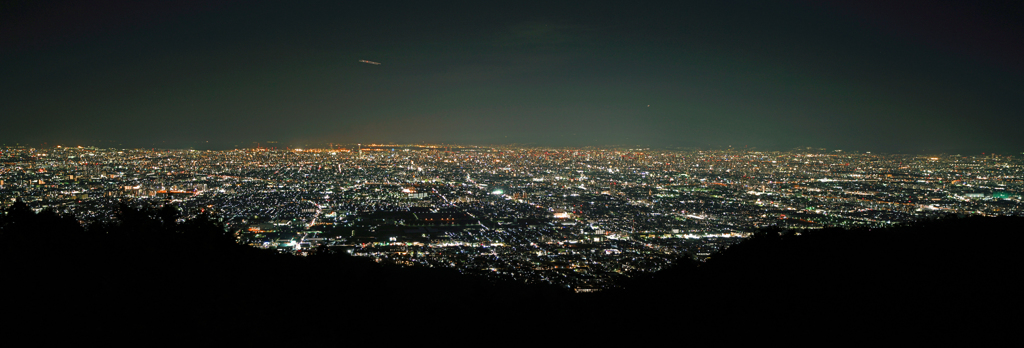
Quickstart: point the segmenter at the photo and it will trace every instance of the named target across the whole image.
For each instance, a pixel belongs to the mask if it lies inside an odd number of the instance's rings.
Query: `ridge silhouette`
[[[386,266],[323,246],[307,257],[280,254],[235,243],[234,236],[207,214],[184,221],[175,206],[147,207],[119,206],[114,223],[93,222],[84,228],[76,218],[50,209],[35,213],[26,203],[17,200],[0,215],[0,251],[5,281],[5,318],[30,326],[65,323],[81,329],[126,328],[139,332],[161,333],[171,329],[197,333],[246,331],[263,323],[299,320],[313,329],[339,325],[378,329],[409,321],[394,321],[406,314],[428,315],[429,320],[413,320],[423,326],[459,321],[470,327],[528,322],[565,328],[588,328],[596,320],[616,323],[627,328],[648,328],[742,321],[813,326],[824,322],[868,325],[880,329],[937,328],[964,330],[963,324],[1012,325],[995,319],[1015,315],[1021,286],[1015,281],[1023,265],[1018,250],[1024,239],[1024,217],[949,217],[885,229],[759,230],[754,236],[715,255],[703,263],[684,258],[664,271],[632,278],[623,289],[592,294],[573,294],[559,287],[493,282],[450,269]],[[465,321],[486,312],[487,321]],[[654,320],[672,312],[671,321]]]

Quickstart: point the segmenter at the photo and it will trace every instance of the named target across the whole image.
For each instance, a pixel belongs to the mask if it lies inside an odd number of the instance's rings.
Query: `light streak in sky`
[[[360,60],[359,62],[371,64],[375,65],[379,65],[382,63],[376,62],[365,60]]]

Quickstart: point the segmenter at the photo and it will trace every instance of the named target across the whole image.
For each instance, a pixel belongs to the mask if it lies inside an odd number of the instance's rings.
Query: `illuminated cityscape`
[[[753,151],[738,149],[698,150],[662,150],[643,148],[552,148],[505,146],[403,145],[357,144],[324,148],[278,150],[261,148],[228,151],[156,150],[79,147],[32,148],[12,145],[0,150],[0,197],[5,207],[20,199],[37,211],[50,209],[75,215],[84,226],[93,221],[110,221],[120,201],[139,207],[158,207],[168,203],[180,208],[182,220],[210,212],[244,245],[302,255],[320,246],[385,263],[421,267],[451,268],[491,278],[560,285],[581,293],[613,288],[618,282],[633,275],[661,270],[681,258],[702,260],[767,226],[796,230],[830,227],[881,227],[949,215],[1024,216],[1024,160],[1010,156],[912,155],[864,153],[806,147],[784,152]]]
[[[130,344],[178,339],[196,342],[286,341],[292,345],[414,342],[501,342],[507,338],[593,340],[606,345],[619,336],[633,344],[689,343],[704,337],[772,341],[773,336],[847,338],[953,342],[949,336],[1011,342],[1021,289],[1014,281],[1024,268],[1024,136],[1024,1],[497,1],[75,1],[3,1],[0,10],[0,258],[4,283],[4,320],[12,342],[132,340]]]

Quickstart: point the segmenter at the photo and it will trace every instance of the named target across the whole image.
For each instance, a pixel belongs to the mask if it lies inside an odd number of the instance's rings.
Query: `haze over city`
[[[825,4],[807,1],[720,1],[711,3],[639,4],[620,2],[538,3],[524,2],[442,2],[220,1],[141,3],[129,1],[59,1],[55,2],[8,2],[0,8],[0,93],[0,144],[42,147],[58,145],[127,148],[235,149],[275,140],[278,148],[333,143],[449,143],[477,145],[702,147],[783,150],[804,147],[897,153],[1019,154],[1023,149],[1024,67],[1021,3],[934,1],[924,2],[836,1]]]

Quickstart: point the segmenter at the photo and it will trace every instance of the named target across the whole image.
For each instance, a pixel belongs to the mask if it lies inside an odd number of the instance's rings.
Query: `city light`
[[[812,150],[784,152],[722,150],[675,151],[412,145],[359,144],[352,146],[332,145],[330,149],[304,148],[277,150],[263,148],[221,151],[102,149],[89,147],[5,148],[0,153],[0,198],[6,205],[20,198],[38,210],[51,208],[72,213],[83,221],[109,222],[118,203],[147,207],[175,203],[185,220],[211,213],[244,245],[304,256],[323,246],[384,263],[430,267],[453,267],[463,271],[485,271],[486,277],[558,284],[589,292],[614,287],[620,279],[669,267],[679,256],[703,260],[767,226],[795,230],[886,226],[952,214],[993,216],[1022,214],[1020,185],[1024,164],[1018,158],[994,156],[910,156]]]

